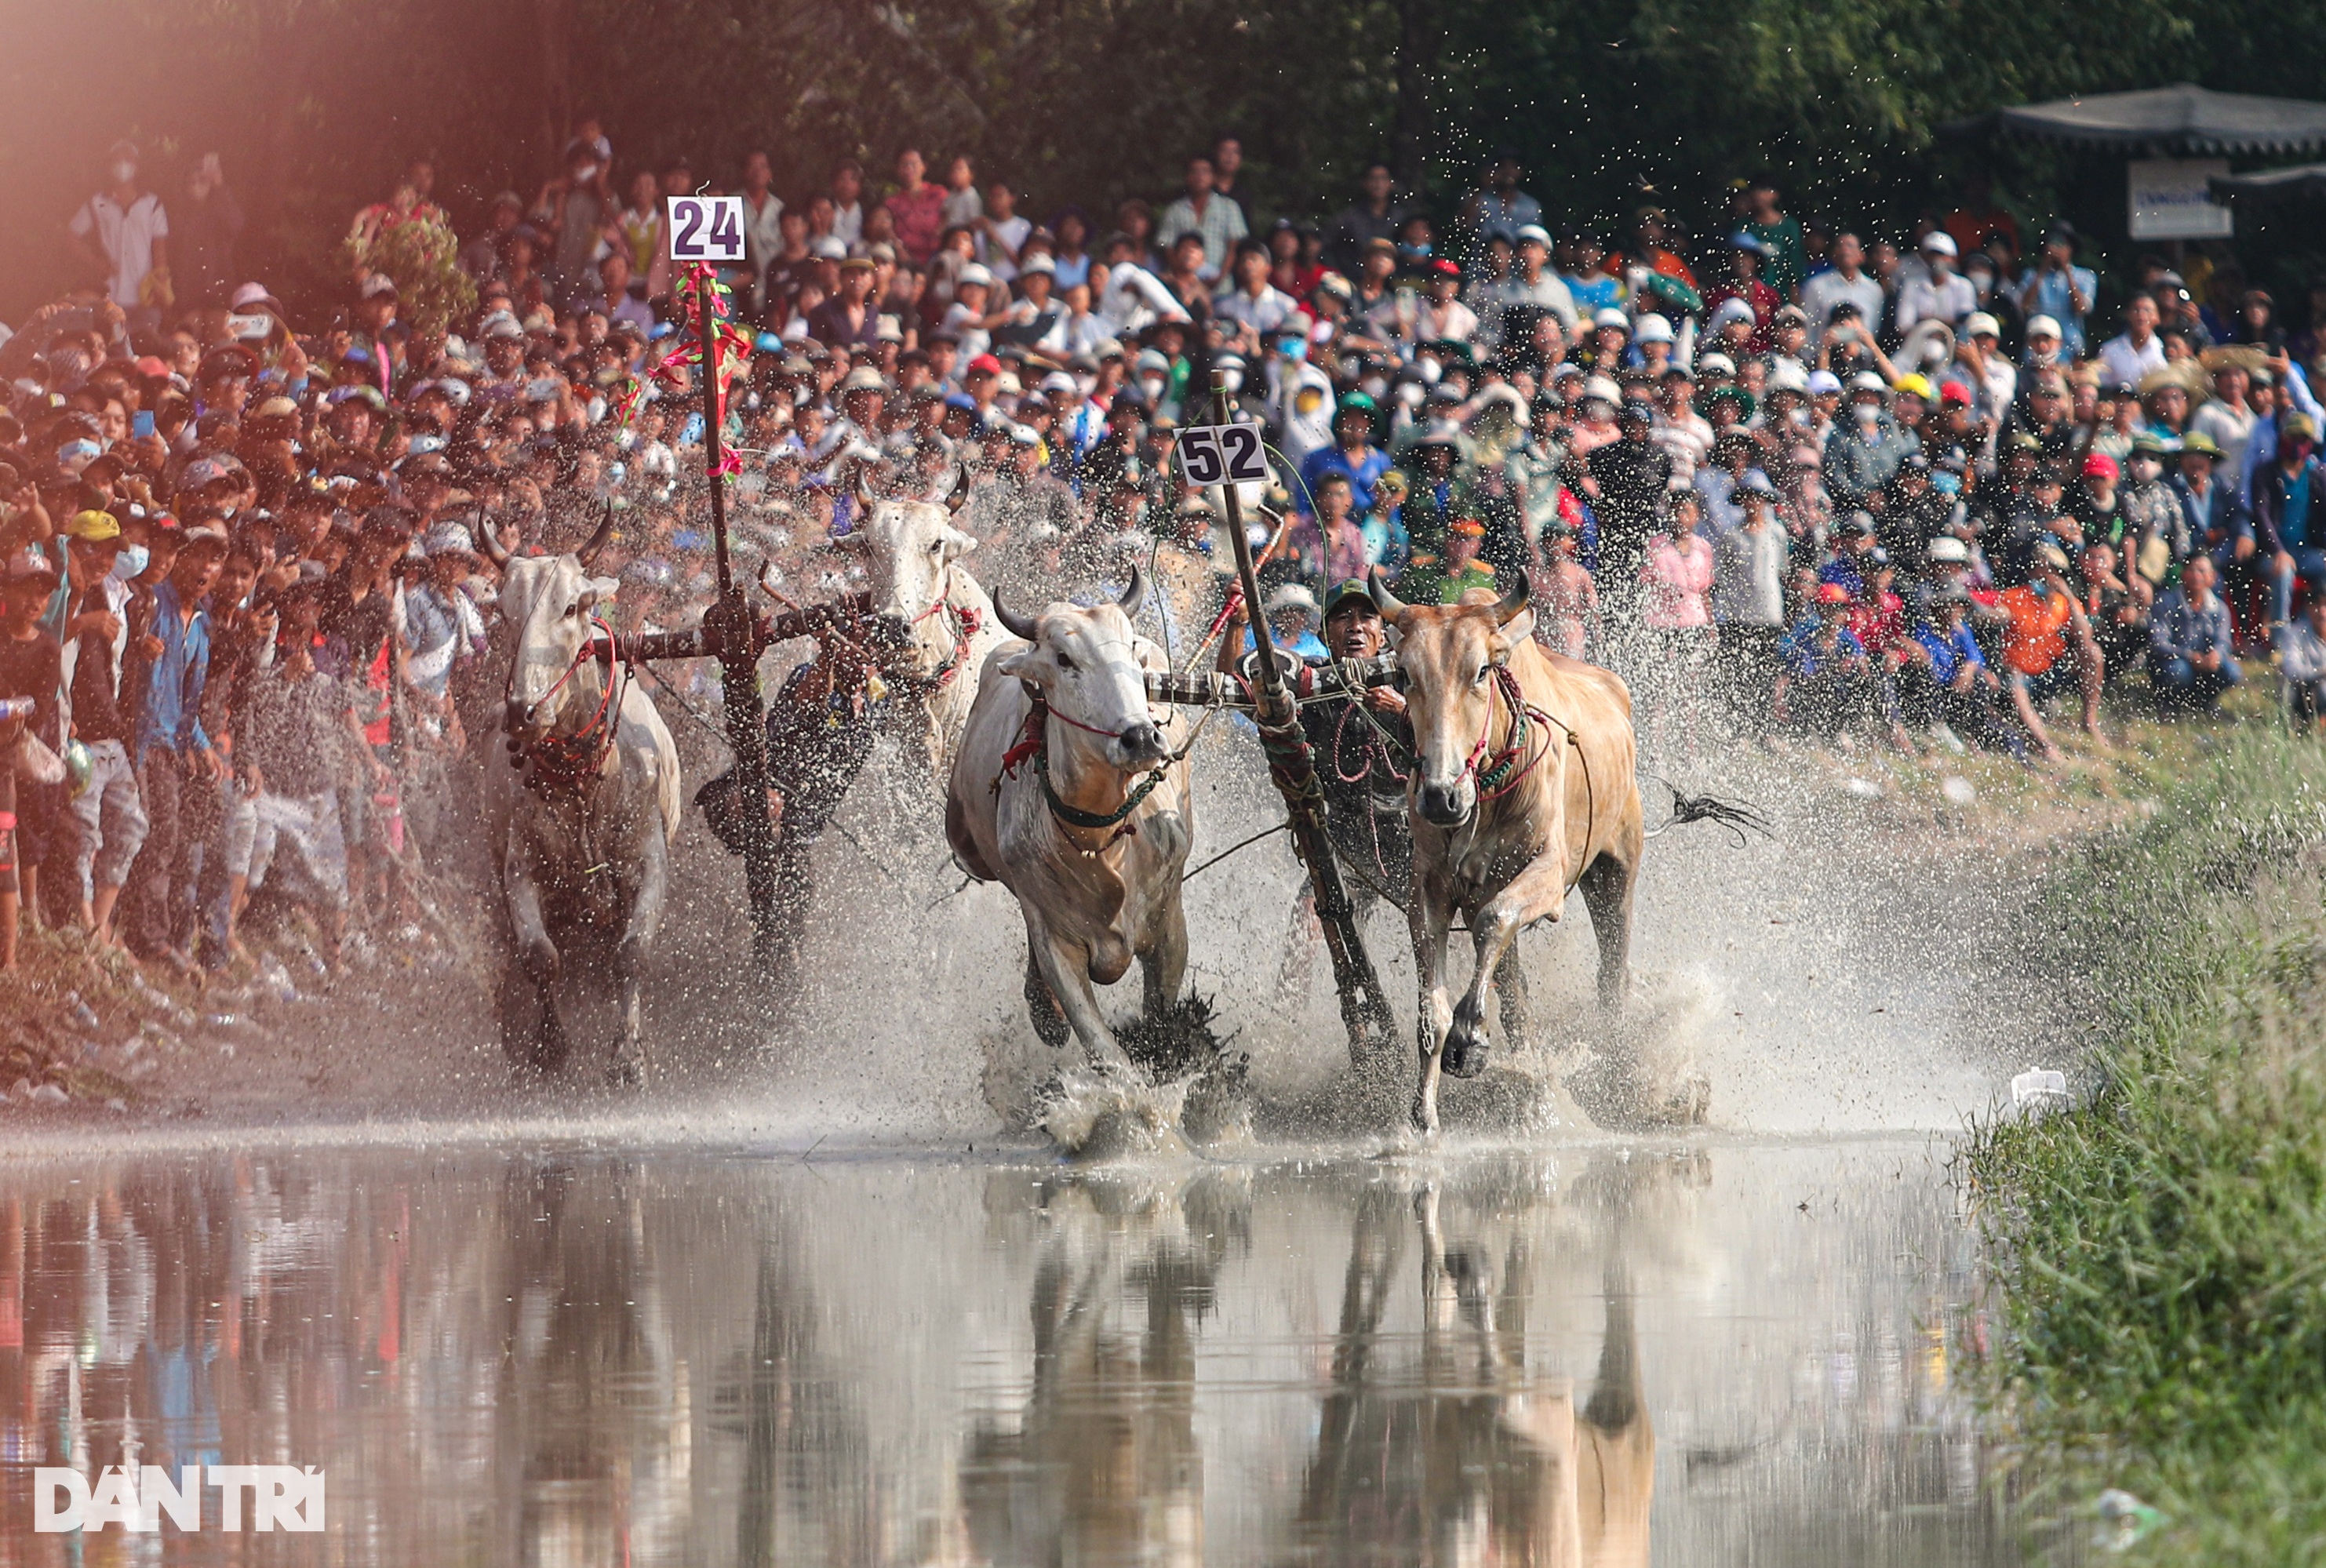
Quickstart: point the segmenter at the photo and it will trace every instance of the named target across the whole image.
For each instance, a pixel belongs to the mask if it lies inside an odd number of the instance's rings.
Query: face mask
[[[126,582],[143,574],[150,563],[150,552],[146,546],[139,544],[126,544],[119,552],[108,575],[115,581]]]
[[[1388,384],[1386,376],[1375,375],[1364,378],[1361,385],[1363,391],[1377,402],[1382,398],[1387,391]]]
[[[119,161],[111,165],[110,172],[116,184],[126,184],[132,181],[136,172],[137,164],[126,161]]]
[[[2052,590],[2051,586],[2047,581],[2041,580],[2034,580],[2030,584],[2031,590],[2039,598],[2048,598]]]
[[[1227,391],[1232,394],[1240,391],[1244,382],[1244,372],[1240,368],[1230,368],[1222,372],[1223,384]]]
[[[1870,428],[1877,424],[1880,417],[1878,406],[1870,403],[1853,404],[1853,413],[1857,424]]]
[[[1305,339],[1287,339],[1280,345],[1280,351],[1288,360],[1298,362],[1307,358],[1307,345]]]
[[[1931,476],[1933,487],[1942,494],[1954,495],[1960,493],[1962,486],[1962,477],[1952,473],[1941,471]]]
[[[1425,357],[1415,362],[1424,384],[1434,386],[1443,375],[1443,366],[1437,359]]]
[[[573,178],[576,184],[587,183],[594,179],[599,172],[597,164],[590,164],[582,167],[576,171]]]
[[[1150,403],[1160,400],[1167,385],[1166,378],[1158,376],[1149,376],[1141,378],[1141,385]]]

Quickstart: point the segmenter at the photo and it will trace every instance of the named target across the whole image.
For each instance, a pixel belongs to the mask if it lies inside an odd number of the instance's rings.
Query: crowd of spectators
[[[447,844],[473,761],[500,556],[570,547],[611,502],[626,517],[609,561],[624,627],[687,625],[711,598],[700,381],[653,368],[687,342],[692,278],[667,258],[665,199],[713,188],[741,193],[747,260],[724,276],[750,351],[722,413],[742,570],[805,600],[846,582],[856,491],[931,492],[965,469],[977,571],[1047,598],[1093,591],[1164,547],[1227,568],[1223,516],[1170,461],[1174,429],[1213,420],[1211,386],[1267,438],[1279,479],[1256,515],[1272,623],[1298,643],[1335,589],[1376,569],[1410,601],[1531,583],[1545,642],[1631,677],[1653,744],[1780,737],[2052,757],[2056,701],[2097,735],[2104,700],[2204,712],[2266,664],[2290,716],[2314,725],[2326,680],[2326,540],[2312,379],[2326,363],[2326,279],[2284,320],[2227,254],[2126,258],[2107,286],[2064,221],[2035,229],[1985,196],[1893,236],[1792,216],[1774,183],[1742,180],[1698,236],[1651,206],[1616,233],[1552,226],[1514,158],[1498,157],[1444,227],[1376,165],[1346,208],[1317,222],[1247,213],[1233,138],[1191,160],[1169,200],[1025,212],[1010,181],[904,150],[879,181],[851,160],[817,189],[778,193],[764,154],[733,170],[637,166],[586,122],[536,193],[503,192],[475,232],[453,237],[425,162],[354,219],[342,298],[296,315],[235,264],[242,214],[216,157],[164,196],[125,143],[60,237],[87,266],[88,285],[31,314],[0,344],[0,695],[34,699],[28,724],[70,764],[66,784],[14,783],[10,870],[26,915],[194,972],[234,960],[247,902],[269,886],[310,919],[321,959],[410,927],[415,868]],[[405,226],[442,231],[475,301],[437,319],[414,311]]]

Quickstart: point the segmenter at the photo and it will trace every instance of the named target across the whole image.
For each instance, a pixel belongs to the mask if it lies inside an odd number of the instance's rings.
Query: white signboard
[[[2234,232],[2231,209],[2212,201],[2207,183],[2210,178],[2228,173],[2227,159],[2133,161],[2127,163],[2128,232],[2133,239],[2193,239],[2228,237]]]
[[[743,201],[740,196],[674,196],[667,199],[667,228],[670,257],[677,262],[740,263],[746,259],[743,235]]]
[[[1192,425],[1180,430],[1176,445],[1187,481],[1202,487],[1227,482],[1265,485],[1271,478],[1260,430],[1252,425]]]

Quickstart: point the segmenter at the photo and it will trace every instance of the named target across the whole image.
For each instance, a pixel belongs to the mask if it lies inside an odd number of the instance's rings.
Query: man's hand
[[[2293,559],[2289,552],[2281,549],[2275,553],[2272,563],[2274,571],[2282,574],[2291,572],[2294,564]]]
[[[212,780],[221,780],[229,776],[230,771],[228,762],[213,747],[204,749],[198,755],[201,765]]]
[[[1373,686],[1366,690],[1366,705],[1375,711],[1393,715],[1401,715],[1407,710],[1407,703],[1402,694],[1393,688],[1386,686]]]
[[[149,662],[159,659],[164,651],[164,645],[159,637],[150,633],[139,639],[137,645],[141,656]]]
[[[69,636],[76,638],[94,632],[103,641],[109,643],[120,636],[122,624],[119,617],[109,611],[87,611],[67,622],[66,631]]]
[[[2249,560],[2256,552],[2256,541],[2250,536],[2240,536],[2232,546],[2233,559],[2239,561]]]

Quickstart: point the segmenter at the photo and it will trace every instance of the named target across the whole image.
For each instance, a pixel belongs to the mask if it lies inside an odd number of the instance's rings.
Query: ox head
[[[945,595],[954,562],[976,547],[977,540],[954,524],[954,515],[967,498],[968,484],[957,465],[936,494],[927,500],[875,497],[859,478],[856,490],[859,522],[839,543],[862,553],[873,607],[872,641],[896,672],[932,678],[953,654],[953,631],[934,610]]]
[[[591,575],[596,561],[612,534],[613,515],[609,506],[597,531],[578,551],[559,556],[513,558],[508,561],[499,603],[506,624],[515,631],[516,640],[508,688],[506,728],[512,737],[555,727],[557,713],[539,710],[554,687],[577,663],[584,642],[593,634],[589,614],[595,606],[614,597],[618,583]],[[600,688],[595,670],[582,671],[556,692],[560,710],[585,692],[594,701]]]
[[[1476,589],[1453,607],[1408,607],[1391,593],[1376,571],[1369,585],[1384,622],[1398,634],[1396,656],[1406,679],[1406,700],[1418,753],[1413,782],[1415,805],[1424,820],[1439,827],[1456,827],[1468,819],[1476,807],[1476,764],[1493,714],[1494,672],[1531,633],[1533,620],[1524,583],[1497,602]]]
[[[1131,624],[1147,591],[1142,573],[1134,566],[1130,585],[1117,602],[1085,608],[1055,602],[1037,617],[1018,617],[994,594],[995,615],[1009,633],[1029,645],[1002,652],[995,668],[1041,688],[1051,710],[1100,746],[1104,762],[1125,772],[1153,768],[1169,754],[1163,731],[1151,715],[1147,694],[1141,643]]]

